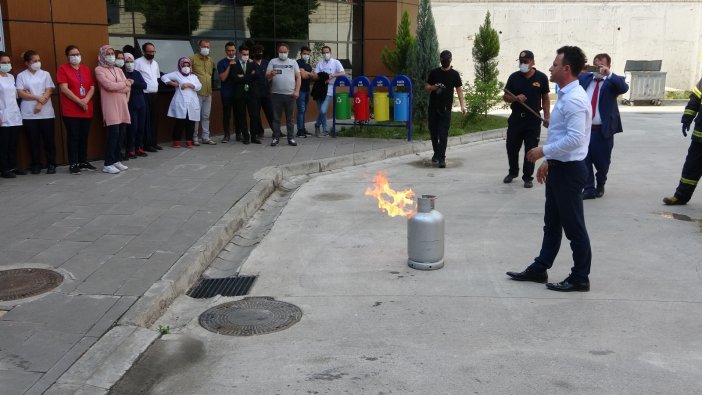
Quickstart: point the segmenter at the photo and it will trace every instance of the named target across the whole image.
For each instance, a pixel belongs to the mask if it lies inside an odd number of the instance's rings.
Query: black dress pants
[[[529,150],[538,146],[541,132],[541,120],[532,115],[533,114],[513,112],[508,119],[508,125],[506,145],[509,167],[509,174],[514,177],[519,176],[519,151],[524,144],[523,181],[533,180],[534,164],[526,159],[526,155]]]
[[[29,138],[32,164],[32,168],[43,168],[42,164],[41,153],[43,149],[47,165],[56,165],[56,150],[54,136],[54,118],[47,118],[43,119],[28,119],[23,121],[24,126]]]
[[[63,117],[67,132],[67,142],[68,160],[70,165],[78,164],[87,162],[87,152],[88,138],[91,122],[91,118]]]

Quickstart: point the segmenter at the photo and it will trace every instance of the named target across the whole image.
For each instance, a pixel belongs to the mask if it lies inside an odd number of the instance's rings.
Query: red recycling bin
[[[369,97],[366,92],[356,92],[354,95],[354,119],[357,121],[368,121],[370,118],[370,108]]]

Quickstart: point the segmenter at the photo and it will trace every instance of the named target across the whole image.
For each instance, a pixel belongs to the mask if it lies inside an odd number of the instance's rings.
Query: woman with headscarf
[[[165,84],[172,86],[177,89],[171,101],[167,115],[175,119],[173,134],[173,147],[180,147],[180,141],[184,128],[186,139],[185,143],[187,148],[192,148],[193,144],[191,140],[186,140],[193,137],[195,120],[200,120],[200,104],[196,92],[200,90],[202,86],[199,80],[195,75],[191,73],[191,60],[187,57],[181,57],[178,61],[178,70],[164,75],[161,78]]]
[[[116,57],[114,49],[109,45],[103,45],[99,50],[98,65],[95,69],[95,76],[99,86],[104,125],[107,127],[107,138],[103,172],[110,174],[116,174],[129,168],[121,163],[120,142],[120,136],[125,134],[127,125],[131,123],[128,108],[128,101],[132,83],[124,74],[122,70],[115,66]]]
[[[131,120],[131,123],[127,130],[125,145],[127,158],[133,159],[139,156],[143,157],[147,155],[143,148],[143,140],[146,123],[146,100],[144,94],[144,89],[146,89],[146,83],[140,72],[135,70],[134,57],[130,52],[124,52],[124,70],[126,78],[132,81],[131,90],[128,106]]]

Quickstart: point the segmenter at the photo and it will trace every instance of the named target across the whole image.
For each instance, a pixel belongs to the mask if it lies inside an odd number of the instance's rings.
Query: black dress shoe
[[[247,145],[251,143],[247,140],[244,140],[243,143],[245,145]]]
[[[18,169],[17,168],[10,170],[16,175],[27,175],[27,172],[21,169]]]
[[[593,192],[583,192],[582,196],[583,200],[587,200],[594,199],[596,198],[596,194]]]
[[[446,168],[446,164],[445,160],[439,160],[438,167],[441,168]]]
[[[590,286],[589,282],[575,282],[569,278],[568,278],[563,281],[559,283],[547,283],[546,287],[551,290],[563,292],[572,292],[576,291],[581,292],[587,292],[590,290]]]
[[[153,148],[157,150],[162,150],[163,148],[163,147],[157,144],[155,144],[154,143]]]
[[[3,171],[0,173],[0,177],[5,178],[16,178],[16,176],[13,172],[9,171]]]
[[[256,144],[261,144],[263,143],[259,140],[257,139],[253,139],[252,138],[251,143]]]
[[[513,176],[509,174],[503,178],[503,183],[511,183],[514,178],[516,178],[516,176]]]
[[[537,272],[532,270],[527,269],[522,272],[506,272],[506,274],[514,280],[519,281],[530,281],[540,283],[546,283],[548,279],[548,275],[546,271],[541,272]]]
[[[151,153],[158,152],[156,151],[158,150],[153,147],[149,146],[144,148],[144,151],[151,152]]]
[[[524,183],[524,188],[532,188],[533,186],[533,181],[531,180],[525,180]]]
[[[47,166],[47,169],[46,174],[56,174],[56,166],[52,164],[51,164]]]
[[[604,197],[603,196],[605,192],[605,188],[604,185],[603,185],[596,187],[596,191],[595,196],[598,198]]]

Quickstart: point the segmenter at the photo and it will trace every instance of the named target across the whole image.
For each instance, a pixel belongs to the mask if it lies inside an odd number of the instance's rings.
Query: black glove
[[[687,135],[687,131],[689,131],[690,127],[691,124],[689,123],[683,122],[682,127],[682,133],[685,138]]]

